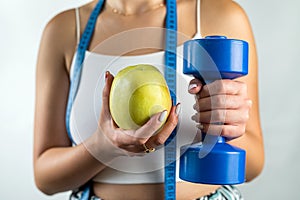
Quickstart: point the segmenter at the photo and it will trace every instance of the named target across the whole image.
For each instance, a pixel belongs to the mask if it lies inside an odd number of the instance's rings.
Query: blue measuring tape
[[[73,105],[74,99],[75,99],[80,81],[82,66],[85,57],[85,53],[89,45],[95,26],[98,16],[101,11],[103,6],[104,0],[99,0],[96,6],[92,12],[80,41],[77,49],[77,53],[72,77],[70,81],[70,86],[68,99],[66,113],[66,127],[68,135],[72,142],[76,144],[72,137],[70,129],[70,121],[71,109]],[[165,78],[169,88],[174,106],[176,103],[176,60],[177,38],[177,17],[176,0],[167,0],[166,31],[165,54]],[[165,144],[165,200],[175,200],[176,198],[176,133],[175,129],[167,140]],[[90,186],[91,185],[87,184],[84,189],[81,200],[87,200],[89,196],[90,192]]]
[[[165,78],[169,88],[172,97],[173,105],[175,105],[177,101],[176,98],[176,66],[177,34],[177,9],[176,0],[167,0],[166,30],[165,53]],[[165,156],[164,160],[165,162],[164,176],[165,182],[165,200],[176,200],[176,134],[177,130],[175,129],[171,134],[165,143],[165,152],[164,150]]]
[[[72,137],[70,129],[70,117],[71,111],[75,97],[77,93],[77,90],[79,85],[81,74],[82,64],[84,60],[85,56],[85,53],[88,47],[93,33],[97,18],[102,9],[103,4],[105,0],[99,0],[99,1],[96,6],[92,12],[85,29],[80,40],[77,50],[76,58],[73,70],[73,75],[70,81],[70,86],[68,99],[66,113],[66,127],[68,135],[71,140],[73,144],[76,144]]]
[[[92,12],[85,29],[80,40],[77,50],[76,58],[73,70],[73,73],[70,82],[70,86],[68,99],[66,113],[66,127],[68,135],[73,144],[76,144],[72,137],[70,129],[70,119],[71,111],[75,97],[76,97],[77,92],[80,81],[82,66],[85,57],[85,53],[89,45],[93,33],[97,18],[102,9],[103,4],[105,0],[99,0],[99,1],[96,6]],[[91,183],[86,183],[83,188],[83,192],[80,198],[80,200],[88,200],[91,192]]]

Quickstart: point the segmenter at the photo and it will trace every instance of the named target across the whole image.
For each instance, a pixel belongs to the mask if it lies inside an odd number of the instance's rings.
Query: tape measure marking
[[[176,98],[176,63],[177,55],[176,57],[177,43],[177,17],[176,0],[167,0],[166,30],[165,53],[165,78],[169,88],[173,102],[173,105],[175,105],[177,101]],[[165,164],[164,172],[165,186],[165,200],[176,200],[176,134],[177,130],[175,129],[165,143],[165,156],[164,160]]]

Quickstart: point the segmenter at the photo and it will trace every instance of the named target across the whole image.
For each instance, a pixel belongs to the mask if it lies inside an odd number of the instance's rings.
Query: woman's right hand
[[[145,154],[145,146],[149,149],[156,148],[165,143],[165,142],[177,125],[178,121],[178,115],[180,111],[180,104],[175,105],[177,106],[172,106],[169,116],[167,116],[167,111],[164,111],[156,114],[151,117],[148,122],[136,130],[125,130],[118,127],[114,122],[111,115],[109,107],[109,96],[113,79],[114,79],[113,75],[106,71],[105,78],[105,86],[103,90],[102,99],[102,108],[99,121],[98,128],[94,136],[98,139],[96,139],[91,152],[97,159],[109,161],[118,156],[126,155],[129,156],[141,156]],[[162,123],[166,117],[168,118],[164,126],[160,129]]]

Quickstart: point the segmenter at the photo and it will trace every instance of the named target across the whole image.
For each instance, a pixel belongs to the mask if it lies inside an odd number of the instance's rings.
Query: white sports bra
[[[102,104],[102,90],[104,86],[104,73],[108,70],[114,75],[123,68],[130,65],[143,64],[150,64],[156,66],[163,74],[164,70],[164,51],[142,55],[134,56],[113,56],[100,54],[86,51],[85,59],[83,63],[80,82],[75,99],[71,110],[70,123],[70,130],[73,141],[77,144],[81,143],[92,135],[96,131]],[[93,181],[105,183],[120,184],[160,183],[164,183],[164,148],[159,148],[154,152],[141,157],[121,157],[117,158],[111,163],[100,173],[94,177]],[[177,47],[177,101],[181,103],[181,112],[179,115],[179,124],[177,130],[177,159],[176,180],[180,181],[178,173],[179,171],[179,165],[180,147],[193,141],[197,132],[196,124],[191,120],[191,116],[195,113],[193,106],[195,102],[193,95],[189,94],[187,90],[189,82],[192,78],[183,74],[182,69],[183,64],[182,53],[182,45]],[[197,0],[197,32],[194,38],[201,38],[200,31],[200,0]],[[77,29],[80,30],[79,15],[78,9],[76,9],[76,15]],[[70,75],[72,78],[73,69],[76,57],[76,53],[74,54]],[[77,30],[78,42],[81,34]]]

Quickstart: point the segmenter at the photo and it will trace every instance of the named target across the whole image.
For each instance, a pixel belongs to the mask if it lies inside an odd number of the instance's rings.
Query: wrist
[[[120,149],[113,145],[113,144],[105,135],[102,131],[97,130],[93,135],[83,142],[84,147],[85,147],[92,156],[102,163],[105,164],[110,162],[121,155]]]

